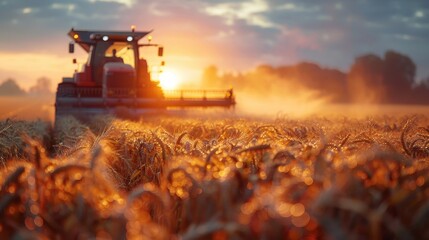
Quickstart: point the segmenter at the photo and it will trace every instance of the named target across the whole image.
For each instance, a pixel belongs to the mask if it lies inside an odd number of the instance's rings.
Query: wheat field
[[[147,118],[136,122],[104,117],[96,118],[84,124],[71,117],[63,118],[53,127],[45,121],[0,120],[0,239],[274,239],[429,239],[429,209],[429,119],[422,115],[398,117],[336,118],[319,117],[299,119],[280,117],[267,120],[247,118],[208,119],[200,118]]]

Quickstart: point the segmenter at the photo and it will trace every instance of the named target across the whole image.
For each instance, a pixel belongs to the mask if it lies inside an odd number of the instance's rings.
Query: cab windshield
[[[103,74],[103,69],[104,65],[108,62],[122,62],[130,65],[135,69],[135,55],[134,48],[132,43],[124,42],[116,42],[102,41],[93,46],[90,51],[90,56],[88,60],[88,64],[92,65],[93,71],[93,77],[94,81],[98,84],[102,84]]]
[[[106,49],[105,53],[105,57],[116,57],[122,59],[125,64],[131,65],[134,69],[135,65],[135,58],[133,47],[131,44],[123,42],[115,42]],[[116,56],[114,56],[114,52],[116,52]]]

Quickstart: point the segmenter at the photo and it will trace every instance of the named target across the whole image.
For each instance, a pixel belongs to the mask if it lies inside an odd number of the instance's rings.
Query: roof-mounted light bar
[[[68,34],[71,39],[82,47],[85,51],[90,52],[90,47],[98,42],[123,42],[136,43],[152,31],[141,32],[141,31],[102,31],[80,30],[75,30],[73,27]],[[108,39],[104,38],[103,40],[104,35],[108,37]]]
[[[131,42],[135,40],[137,39],[133,37],[135,36],[129,35],[130,36],[118,35],[113,35],[115,34],[109,35],[95,34],[91,34],[90,37],[91,40],[95,40],[109,41],[124,41]]]

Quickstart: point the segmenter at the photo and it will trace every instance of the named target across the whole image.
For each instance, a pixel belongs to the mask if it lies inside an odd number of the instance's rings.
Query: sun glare
[[[166,90],[173,90],[178,86],[179,82],[179,80],[178,75],[171,71],[164,71],[159,75],[159,79],[161,87]]]

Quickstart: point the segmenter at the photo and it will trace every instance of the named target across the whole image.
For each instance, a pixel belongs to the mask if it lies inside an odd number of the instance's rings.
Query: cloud
[[[25,52],[30,51],[51,50],[53,46],[60,46],[66,37],[66,32],[73,26],[88,26],[97,28],[112,25],[116,22],[120,15],[118,15],[128,7],[124,4],[115,2],[90,2],[86,0],[76,0],[78,1],[65,0],[60,3],[56,3],[52,1],[44,0],[36,1],[11,0],[3,1],[0,10],[0,29],[3,33],[0,42],[0,51],[20,51]]]
[[[126,5],[128,7],[132,7],[135,3],[137,1],[133,0],[90,0],[88,1],[92,3],[101,2],[110,2],[122,4]]]
[[[269,11],[269,7],[268,3],[263,0],[255,0],[251,1],[235,2],[223,3],[207,6],[204,11],[210,15],[223,17],[225,24],[229,26],[233,25],[236,20],[245,20],[248,25],[261,27],[264,28],[272,28],[277,27],[271,22],[262,15],[260,14]]]

